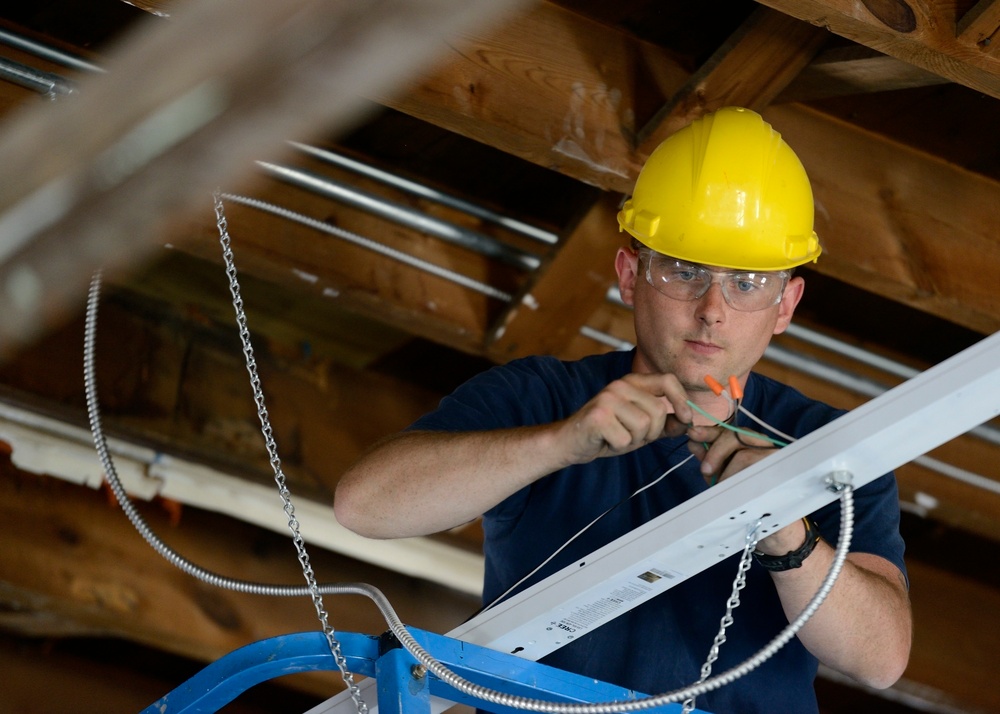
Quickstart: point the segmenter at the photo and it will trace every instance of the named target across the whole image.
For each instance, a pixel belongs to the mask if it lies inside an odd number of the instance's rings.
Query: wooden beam
[[[637,129],[664,99],[682,86],[688,75],[666,51],[547,2],[540,2],[491,32],[470,33],[451,45],[439,68],[404,95],[373,95],[381,103],[600,188],[629,193],[641,163],[631,154]]]
[[[810,64],[775,98],[774,103],[801,102],[837,96],[864,94],[948,83],[945,78],[921,68],[863,46],[854,45],[830,50],[821,54]]]
[[[29,638],[0,633],[0,668],[4,673],[4,706],[8,712],[32,712],[36,714],[60,714],[70,701],[75,714],[99,714],[105,712],[141,712],[203,667],[203,663],[174,656],[116,638]],[[253,687],[224,708],[225,714],[270,714],[276,711],[306,712],[327,697],[300,691],[308,685],[298,685],[296,677],[284,678]],[[316,689],[316,683],[310,680],[309,688]]]
[[[829,37],[827,32],[778,12],[762,7],[757,9],[713,54],[640,132],[639,156],[647,156],[668,136],[703,114],[727,106],[740,106],[761,111],[808,65]]]
[[[987,712],[1000,710],[1000,692],[995,685],[995,667],[980,667],[979,662],[991,660],[992,647],[982,635],[986,632],[995,632],[1000,625],[996,620],[1000,607],[1000,593],[997,589],[961,576],[922,566],[919,560],[908,563],[911,579],[911,599],[914,616],[914,639],[910,661],[904,676],[908,683],[923,685],[939,693],[938,705],[946,704],[957,705],[960,711]]]
[[[1000,243],[995,232],[1000,182],[972,173],[804,107],[781,105],[766,110],[765,115],[798,153],[811,179],[816,203],[816,229],[826,250],[815,267],[818,271],[989,335],[1000,328],[1000,309],[994,287],[1000,283]]]
[[[211,301],[198,299],[206,292],[195,287],[176,310],[152,308],[133,294],[125,302],[111,294],[98,311],[97,381],[104,425],[110,436],[132,441],[186,463],[203,464],[211,469],[211,489],[198,491],[197,467],[143,479],[156,493],[239,516],[239,480],[260,496],[246,500],[246,515],[253,515],[256,523],[282,530],[286,525],[269,517],[273,482],[242,357],[233,330],[214,327],[211,316],[229,306],[214,308]],[[339,535],[332,514],[333,491],[340,474],[364,449],[382,437],[404,427],[436,404],[441,394],[406,381],[337,363],[339,353],[327,350],[321,335],[311,344],[281,342],[287,326],[271,332],[286,304],[272,304],[249,285],[245,293],[257,360],[279,453],[290,489],[324,520],[306,535],[312,540],[382,564],[405,557],[405,552],[390,553],[376,541],[363,542],[346,533]],[[84,434],[74,441],[26,439],[25,448],[57,459],[59,467],[49,467],[49,473],[97,485],[100,469],[86,435],[80,364],[82,327],[74,324],[51,334],[0,367],[0,378],[9,401],[77,426]],[[449,585],[472,592],[480,586],[475,568],[457,561]],[[444,535],[442,544],[412,544],[420,553],[446,546],[457,549],[478,546],[473,534]],[[155,459],[128,463],[141,474],[157,469]],[[212,489],[230,494],[213,506]],[[263,322],[255,318],[271,309],[272,318]],[[14,455],[22,465],[28,457],[19,452]],[[366,349],[365,342],[359,339],[355,349]],[[467,561],[466,554],[458,553],[458,561]]]
[[[958,20],[956,31],[959,42],[996,56],[1000,53],[1000,3],[996,0],[980,0]]]
[[[506,307],[505,300],[468,288],[449,279],[371,249],[275,214],[228,201],[224,202],[238,271],[368,316],[395,327],[471,353],[480,353],[488,324]],[[408,255],[508,295],[517,291],[526,273],[417,232],[276,182],[267,182],[253,196],[294,213],[349,232],[386,249]],[[217,264],[221,262],[218,233],[211,213],[196,222],[192,221],[175,231],[177,249]]]
[[[765,5],[815,25],[827,28],[838,35],[915,65],[996,98],[1000,98],[1000,58],[981,49],[972,49],[957,37],[954,17],[947,16],[950,5],[896,0],[892,2],[856,2],[852,0],[757,0]]]
[[[580,223],[566,238],[554,258],[535,273],[534,280],[516,300],[493,330],[487,352],[491,358],[499,362],[533,354],[557,354],[563,351],[564,345],[578,334],[581,327],[604,299],[607,290],[615,281],[614,262],[616,250],[623,242],[616,230],[617,201],[606,193],[590,210]]]
[[[0,537],[5,555],[0,565],[0,627],[34,637],[80,635],[120,637],[206,663],[238,647],[274,635],[320,628],[309,598],[279,598],[243,594],[215,588],[180,572],[147,545],[106,495],[90,489],[13,470],[7,461],[0,477]],[[214,572],[255,582],[299,584],[305,582],[289,538],[194,509],[184,509],[178,524],[171,525],[170,513],[155,503],[140,507],[152,528],[188,559]],[[405,622],[441,633],[454,627],[478,607],[478,599],[417,579],[407,578],[313,548],[309,557],[321,582],[368,582],[380,587]],[[324,597],[331,625],[337,630],[379,634],[387,627],[374,605],[359,596]],[[340,688],[336,674],[309,678],[311,692],[328,695]]]

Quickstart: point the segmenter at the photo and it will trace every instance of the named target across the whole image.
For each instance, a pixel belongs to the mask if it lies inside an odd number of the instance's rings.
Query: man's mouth
[[[696,353],[707,355],[716,353],[722,350],[722,347],[709,341],[689,339],[684,342]]]

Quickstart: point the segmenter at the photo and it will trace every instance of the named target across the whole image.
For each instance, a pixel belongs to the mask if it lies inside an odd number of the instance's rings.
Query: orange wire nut
[[[716,380],[710,375],[706,375],[704,378],[705,382],[714,393],[719,396],[723,393],[724,387]]]
[[[735,375],[730,375],[728,380],[730,395],[733,399],[738,400],[743,399],[743,391]]]

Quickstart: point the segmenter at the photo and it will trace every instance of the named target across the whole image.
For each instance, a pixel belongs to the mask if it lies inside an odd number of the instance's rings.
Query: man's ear
[[[617,251],[615,265],[618,276],[619,289],[622,301],[627,305],[634,306],[634,292],[639,269],[638,264],[638,253],[630,248],[622,247]]]
[[[773,333],[775,335],[783,333],[787,328],[791,321],[795,309],[801,299],[804,292],[804,279],[799,276],[794,276],[789,281],[786,287],[779,305],[777,321]]]

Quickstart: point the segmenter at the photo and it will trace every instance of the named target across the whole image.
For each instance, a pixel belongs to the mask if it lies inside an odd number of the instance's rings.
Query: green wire
[[[704,416],[716,423],[717,425],[737,433],[754,438],[764,439],[779,447],[787,446],[788,444],[782,441],[772,438],[767,435],[749,431],[722,421],[707,412],[688,399],[687,404]]]

